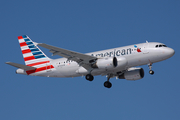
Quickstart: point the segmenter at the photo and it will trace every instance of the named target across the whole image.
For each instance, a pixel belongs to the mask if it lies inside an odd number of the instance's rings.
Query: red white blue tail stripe
[[[33,42],[27,35],[22,35],[24,36],[18,36],[18,38],[21,49],[25,63],[28,66],[32,66],[38,68],[35,70],[25,71],[28,73],[26,74],[31,74],[37,72],[39,72],[45,70],[54,68],[51,64],[50,66],[50,61],[51,59],[49,58],[38,48],[37,43]]]

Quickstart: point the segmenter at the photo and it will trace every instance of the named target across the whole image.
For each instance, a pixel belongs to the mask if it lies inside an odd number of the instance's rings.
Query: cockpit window
[[[168,47],[165,45],[163,45],[163,47]]]
[[[162,44],[154,46],[157,48],[158,47],[168,47],[165,45]]]

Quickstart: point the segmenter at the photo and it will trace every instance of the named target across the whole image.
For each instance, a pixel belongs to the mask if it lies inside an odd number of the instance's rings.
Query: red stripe
[[[27,65],[28,66],[34,66],[46,63],[49,63],[51,61],[42,61],[44,62],[39,62]]]
[[[25,46],[27,46],[26,42],[24,42],[20,43],[21,48],[22,47]]]
[[[33,56],[28,56],[30,57],[25,57],[24,60],[26,61],[35,59],[35,57]]]
[[[54,68],[54,66],[52,65],[48,65],[50,66],[45,66],[40,68],[34,69],[36,70],[30,70],[25,72],[28,74],[28,75],[34,73],[46,70]]]
[[[23,39],[23,37],[22,36],[18,36],[18,39]]]
[[[50,65],[45,67],[47,68],[45,69],[51,69],[55,67],[51,65]]]
[[[27,50],[22,50],[22,54],[30,53],[32,51],[29,49],[25,49]]]

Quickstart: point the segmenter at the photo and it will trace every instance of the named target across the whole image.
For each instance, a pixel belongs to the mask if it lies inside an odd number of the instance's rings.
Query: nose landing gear
[[[151,70],[148,72],[152,75],[155,73],[153,72],[155,71]]]
[[[150,63],[149,65],[148,63],[149,70],[150,68],[149,74],[153,75],[154,73],[154,71],[152,69],[152,63]]]

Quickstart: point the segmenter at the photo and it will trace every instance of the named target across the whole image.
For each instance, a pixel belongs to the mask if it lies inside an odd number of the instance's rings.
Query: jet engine
[[[95,60],[97,61],[93,64],[92,65],[93,68],[105,69],[107,70],[116,69],[120,69],[118,68],[124,69],[126,67],[127,63],[127,61],[125,57],[119,57],[115,58],[117,57],[114,57],[110,58],[106,58]]]
[[[117,67],[118,63],[117,58],[115,57],[111,58],[107,58],[99,59],[93,64],[92,65],[93,68],[106,69],[112,69],[116,67]]]
[[[118,76],[119,79],[133,80],[138,80],[143,78],[144,76],[144,72],[143,68],[129,68],[131,69],[127,69],[129,70],[127,71],[121,75]]]

